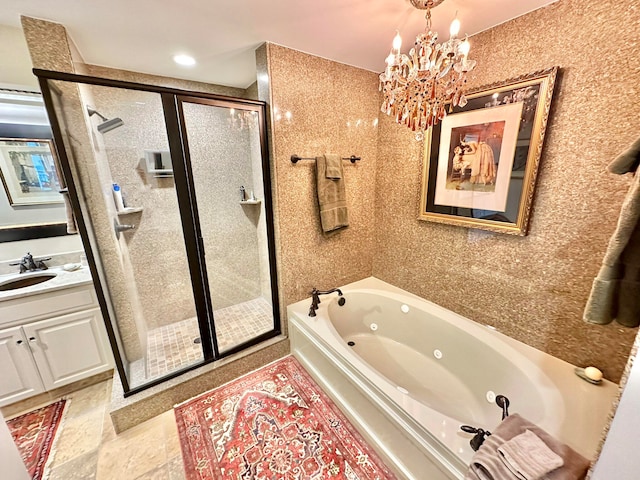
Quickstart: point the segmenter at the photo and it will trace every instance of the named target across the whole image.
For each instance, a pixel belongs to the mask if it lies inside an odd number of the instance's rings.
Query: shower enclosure
[[[84,243],[125,393],[129,395],[206,363],[210,363],[280,334],[269,165],[266,142],[265,105],[261,102],[70,74],[36,70],[49,114],[69,195]]]

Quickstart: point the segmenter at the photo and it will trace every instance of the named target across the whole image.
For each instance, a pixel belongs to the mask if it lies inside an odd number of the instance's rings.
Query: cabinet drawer
[[[97,305],[94,289],[92,285],[85,285],[56,291],[27,296],[6,301],[0,302],[0,325],[5,326],[20,324],[39,319],[91,308]]]

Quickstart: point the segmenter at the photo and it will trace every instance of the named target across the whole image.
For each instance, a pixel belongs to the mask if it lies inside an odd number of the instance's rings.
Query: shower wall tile
[[[479,62],[469,82],[472,88],[554,66],[561,66],[548,125],[529,232],[524,238],[418,221],[422,148],[413,141],[411,133],[381,114],[378,144],[379,163],[376,187],[377,232],[373,274],[483,324],[490,324],[507,335],[574,364],[599,366],[610,380],[619,381],[637,330],[616,325],[598,326],[582,322],[583,309],[620,211],[621,204],[632,179],[607,173],[604,167],[637,137],[640,114],[638,67],[629,63],[635,58],[640,36],[629,15],[638,14],[638,1],[604,2],[592,0],[563,0],[471,37],[471,57]]]
[[[136,229],[123,234],[129,252],[132,280],[136,287],[144,321],[150,330],[195,316],[195,308],[173,177],[155,177],[146,171],[145,150],[169,150],[160,96],[154,93],[92,86],[91,91],[98,111],[110,118],[117,116],[124,120],[125,125],[104,135],[105,151],[113,180],[120,185],[129,206],[143,208],[141,212],[119,217],[120,222],[136,224]],[[256,135],[255,130],[236,130],[229,127],[227,110],[222,111],[206,106],[187,104],[185,108],[198,205],[207,258],[207,266],[214,308],[222,308],[262,296],[257,227],[264,228],[264,215],[259,206],[241,206],[239,202],[239,186],[245,185],[249,193],[260,181],[260,171],[253,172],[249,152],[261,154],[251,147],[251,137]],[[211,137],[213,131],[226,133]],[[260,188],[255,191],[262,198]]]
[[[74,72],[70,43],[67,36],[66,29],[62,25],[55,23],[30,17],[22,16],[21,19],[22,28],[29,47],[29,51],[34,68],[57,71],[68,72]]]
[[[156,178],[146,172],[145,150],[169,150],[160,95],[153,93],[97,86],[87,86],[93,98],[93,107],[108,118],[119,117],[123,119],[124,125],[101,136],[104,147],[103,155],[111,177],[120,187],[128,206],[142,208],[141,212],[118,216],[119,224],[134,224],[136,229],[125,232],[121,235],[120,245],[128,252],[126,258],[130,281],[129,286],[137,293],[131,297],[137,302],[145,329],[152,330],[160,326],[195,316],[195,309],[184,242],[182,238],[182,226],[173,177]]]
[[[261,281],[260,256],[268,256],[268,250],[259,250],[259,230],[267,227],[259,219],[265,217],[261,210],[262,205],[240,205],[240,187],[244,186],[246,196],[255,191],[263,198],[257,187],[262,181],[262,171],[253,171],[253,162],[260,162],[260,151],[253,148],[253,143],[259,143],[259,132],[256,124],[250,128],[242,128],[237,120],[233,123],[228,109],[187,103],[184,108],[198,206],[207,262],[208,277],[214,309],[219,309],[261,297]]]
[[[329,289],[369,276],[372,268],[375,231],[374,193],[375,189],[377,120],[379,101],[377,77],[374,73],[269,43],[265,47],[268,57],[268,68],[258,62],[260,99],[269,103],[273,136],[271,143],[277,215],[280,291],[285,305],[308,297],[312,288]],[[301,161],[295,165],[289,160],[292,154],[308,157],[315,157],[327,153],[334,153],[347,157],[353,154],[363,159],[357,163],[343,162],[350,226],[334,233],[323,234],[320,226],[315,176],[315,161]],[[263,78],[261,74],[267,74],[271,91],[266,90]]]

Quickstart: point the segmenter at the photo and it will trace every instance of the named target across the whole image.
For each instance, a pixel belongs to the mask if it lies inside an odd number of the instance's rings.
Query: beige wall
[[[410,133],[381,116],[379,146],[379,166],[376,185],[377,243],[373,274],[483,324],[491,324],[508,335],[574,364],[600,366],[608,379],[618,381],[637,330],[616,326],[594,326],[582,322],[582,312],[609,239],[614,229],[622,201],[631,179],[605,173],[605,166],[637,137],[640,105],[637,101],[640,73],[636,61],[639,32],[637,26],[637,1],[599,2],[592,0],[563,0],[472,37],[471,57],[479,62],[470,81],[472,88],[558,65],[562,67],[553,101],[528,237],[513,237],[418,221],[420,150]]]
[[[376,150],[378,99],[377,74],[269,43],[267,47],[268,69],[261,72],[259,61],[259,73],[269,73],[272,99],[268,97],[259,80],[260,99],[270,102],[273,123],[271,145],[276,191],[276,205],[280,263],[278,272],[281,286],[280,294],[285,305],[308,297],[311,288],[327,289],[370,276],[374,252],[375,221],[374,198],[377,157]],[[308,157],[314,157],[326,153],[335,153],[344,156],[356,155],[362,157],[362,161],[354,165],[344,161],[344,175],[350,224],[347,228],[329,235],[322,234],[319,220],[314,161],[302,161],[295,165],[289,160],[292,154]],[[287,111],[291,112],[291,122],[284,115]],[[276,110],[283,116],[277,121]]]

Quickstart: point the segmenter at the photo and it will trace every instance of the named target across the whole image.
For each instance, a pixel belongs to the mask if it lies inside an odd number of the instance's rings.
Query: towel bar
[[[291,162],[294,164],[301,160],[314,160],[315,162],[315,158],[308,157],[308,158],[301,157],[295,154],[291,155]],[[354,155],[349,156],[351,157],[340,157],[344,160],[348,160],[353,164],[357,161],[361,160],[361,157],[358,157]]]

